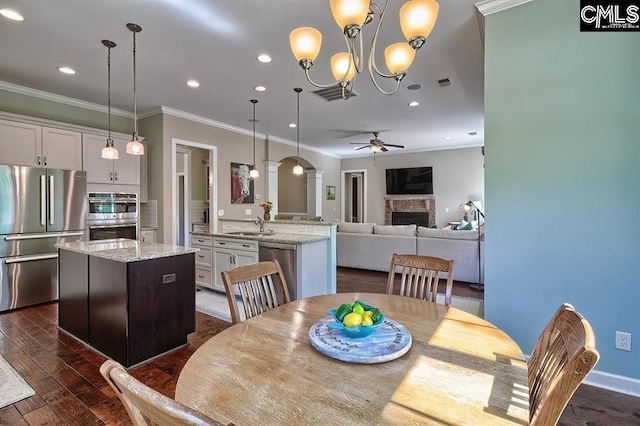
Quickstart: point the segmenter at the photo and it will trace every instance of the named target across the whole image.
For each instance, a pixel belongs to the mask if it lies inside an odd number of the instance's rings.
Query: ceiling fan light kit
[[[399,13],[400,26],[407,42],[395,43],[385,49],[385,61],[390,74],[383,73],[378,68],[375,61],[375,51],[377,38],[386,12],[389,0],[385,0],[382,9],[370,0],[329,0],[332,14],[338,26],[343,32],[348,51],[335,54],[331,60],[331,69],[336,82],[325,85],[316,83],[311,79],[309,71],[318,55],[322,44],[322,34],[316,29],[309,27],[300,27],[290,32],[290,45],[294,56],[305,73],[306,78],[312,85],[322,88],[341,86],[343,99],[347,99],[351,96],[357,75],[362,72],[364,62],[362,28],[377,17],[378,21],[373,36],[368,58],[368,73],[376,89],[387,96],[398,92],[400,81],[404,78],[415,58],[416,52],[425,42],[436,22],[440,5],[434,0],[410,0],[401,7]],[[395,89],[386,92],[379,85],[375,77],[395,80]]]
[[[368,144],[358,147],[354,147],[354,150],[359,150],[369,148],[374,154],[380,152],[388,152],[387,147],[404,148],[404,145],[393,144],[389,144],[379,139],[378,140],[379,131],[370,132],[374,135],[374,139],[371,139]],[[362,145],[359,143],[350,143],[356,145]]]

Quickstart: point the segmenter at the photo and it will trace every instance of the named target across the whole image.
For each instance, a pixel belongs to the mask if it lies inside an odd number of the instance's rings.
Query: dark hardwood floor
[[[36,391],[35,395],[0,410],[0,425],[108,425],[130,424],[129,418],[120,402],[99,373],[99,367],[105,358],[57,329],[57,302],[36,306],[0,314],[0,353]],[[583,385],[578,390],[561,418],[560,425],[640,425],[640,399]],[[189,344],[157,359],[130,370],[135,377],[163,394],[173,398],[178,376],[186,361],[195,350],[212,336],[230,326],[229,323],[197,312],[196,332],[189,336]],[[386,286],[386,273],[338,268],[338,292],[383,292]],[[454,283],[453,295],[482,298],[484,293],[471,289],[467,283]]]

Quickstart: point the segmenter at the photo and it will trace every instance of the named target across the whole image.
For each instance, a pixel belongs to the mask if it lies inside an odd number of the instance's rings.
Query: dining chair
[[[547,426],[556,425],[561,415],[572,396],[587,374],[593,369],[599,358],[599,354],[595,347],[595,337],[589,322],[569,304],[565,303],[558,310],[542,332],[535,346],[528,363],[529,404],[530,408],[530,426]]]
[[[164,425],[205,425],[222,426],[222,424],[205,415],[191,409],[143,384],[128,373],[122,365],[112,360],[107,360],[100,366],[100,372],[120,399],[135,426]]]
[[[231,313],[232,324],[236,324],[242,321],[238,304],[238,296],[240,296],[246,320],[290,301],[288,289],[280,264],[277,260],[260,262],[241,266],[228,271],[221,272]]]
[[[454,261],[435,257],[409,254],[398,254],[394,253],[392,257],[387,283],[387,294],[393,294],[396,271],[398,267],[401,268],[401,274],[399,294],[403,296],[414,297],[434,302],[436,301],[440,272],[447,272],[444,304],[448,306],[451,304],[451,297],[453,282],[453,275]]]

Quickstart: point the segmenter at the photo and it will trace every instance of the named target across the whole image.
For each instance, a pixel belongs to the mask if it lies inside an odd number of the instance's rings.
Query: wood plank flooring
[[[128,425],[130,421],[122,405],[99,373],[99,367],[105,358],[57,329],[57,302],[36,306],[0,314],[0,352],[8,361],[36,391],[35,395],[0,410],[0,425]],[[563,414],[560,425],[640,425],[640,399],[588,386],[582,385]],[[212,336],[230,326],[230,323],[198,313],[196,317],[196,332],[190,335],[188,345],[131,370],[131,374],[139,380],[173,399],[178,376],[186,361],[195,350]],[[386,273],[338,268],[338,292],[366,291],[383,293],[386,286]],[[483,293],[469,288],[466,283],[454,283],[453,295],[482,298]]]

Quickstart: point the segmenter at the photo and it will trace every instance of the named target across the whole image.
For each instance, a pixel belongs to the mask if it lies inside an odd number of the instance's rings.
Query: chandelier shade
[[[313,61],[318,57],[322,42],[322,34],[316,29],[309,27],[301,27],[294,30],[290,33],[290,43],[294,56],[298,62],[306,61]]]
[[[439,8],[439,4],[434,0],[411,0],[402,6],[399,13],[401,29],[408,42],[413,45],[418,40],[422,40],[419,47],[430,34],[434,27],[438,16]]]
[[[316,29],[309,27],[300,27],[290,32],[290,45],[295,58],[303,69],[309,83],[320,88],[342,87],[342,97],[347,100],[353,91],[357,75],[364,70],[366,61],[368,73],[377,90],[386,95],[391,95],[397,92],[400,86],[400,81],[405,77],[415,58],[416,52],[425,42],[435,25],[440,7],[435,0],[409,0],[399,9],[399,22],[403,33],[407,41],[390,45],[385,50],[385,61],[391,74],[382,73],[376,64],[376,45],[389,0],[383,0],[382,7],[369,0],[330,0],[330,7],[334,19],[344,36],[351,61],[345,59],[342,53],[335,54],[331,60],[331,71],[336,81],[329,84],[318,84],[311,79],[310,70],[319,54],[322,42],[322,34]],[[377,19],[367,60],[364,59],[363,42],[363,27]],[[379,83],[378,79],[395,79],[395,88],[386,91]]]
[[[368,14],[370,1],[368,0],[330,0],[330,6],[333,17],[340,29],[347,33],[352,28],[356,28],[359,30],[364,24]]]
[[[356,72],[356,68],[351,55],[347,52],[342,52],[334,55],[331,59],[331,70],[334,77],[337,81],[343,81],[348,82],[352,80]]]
[[[409,44],[402,42],[398,43],[395,43],[387,47],[384,52],[385,62],[390,73],[394,75],[405,74],[412,64],[416,55],[416,51]]]

